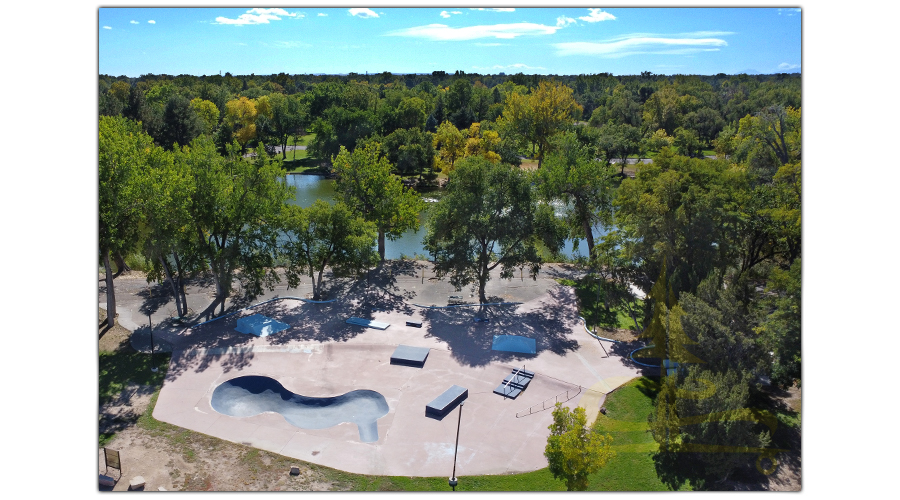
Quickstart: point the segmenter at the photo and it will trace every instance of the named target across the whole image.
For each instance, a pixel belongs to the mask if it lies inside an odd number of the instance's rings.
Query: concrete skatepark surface
[[[579,319],[573,290],[556,284],[551,273],[543,273],[536,282],[526,278],[512,288],[507,280],[493,279],[487,295],[522,304],[484,308],[422,309],[411,303],[445,305],[453,289],[447,284],[398,273],[385,284],[354,288],[354,284],[332,291],[333,304],[309,304],[294,300],[276,300],[200,326],[186,328],[154,320],[154,334],[172,346],[173,353],[167,377],[154,410],[155,418],[187,429],[345,471],[363,474],[446,477],[451,469],[459,407],[440,420],[426,417],[424,406],[453,384],[467,388],[469,395],[461,414],[457,475],[498,474],[536,470],[547,466],[544,454],[553,400],[562,393],[568,407],[585,406],[591,420],[597,413],[606,393],[642,372],[621,351],[586,334]],[[288,391],[308,397],[329,398],[362,389],[383,395],[389,411],[377,421],[377,442],[363,443],[355,423],[347,422],[321,429],[299,429],[273,411],[246,417],[227,416],[212,410],[212,392],[222,383],[247,374],[274,378]],[[249,336],[233,331],[239,318],[259,313],[290,325],[288,329],[266,337]],[[492,393],[494,387],[517,367],[536,373],[526,390],[514,401]],[[491,350],[494,335],[516,335],[536,339],[536,355]],[[399,344],[432,349],[423,368],[391,364],[390,357]],[[392,324],[384,331],[344,323],[351,315]],[[118,307],[135,318],[135,310],[125,298]],[[422,321],[422,329],[406,325],[407,320]],[[485,323],[473,322],[475,315],[491,319]]]

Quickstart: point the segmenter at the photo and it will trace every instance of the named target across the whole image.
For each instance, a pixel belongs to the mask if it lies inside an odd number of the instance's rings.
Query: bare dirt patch
[[[169,491],[326,491],[336,489],[346,489],[345,485],[332,483],[318,467],[275,454],[172,427],[163,431],[145,429],[138,425],[122,430],[107,447],[119,451],[123,467],[122,476],[111,491],[127,491],[131,478],[140,475],[146,480],[145,491],[156,491],[161,487]],[[105,473],[102,451],[99,457],[99,473]],[[300,474],[290,475],[291,464],[299,466]],[[113,477],[119,477],[114,469],[109,474]]]
[[[608,329],[598,328],[594,333],[599,336],[627,343],[633,342],[639,339],[637,332],[627,329]]]
[[[98,307],[99,313],[98,329],[99,339],[99,351],[104,352],[113,352],[131,349],[129,341],[132,332],[122,327],[115,319],[115,324],[111,329],[106,322],[108,318],[106,309]]]

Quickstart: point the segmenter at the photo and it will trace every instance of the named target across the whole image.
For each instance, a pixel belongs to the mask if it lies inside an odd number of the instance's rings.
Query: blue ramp
[[[510,335],[495,335],[493,338],[492,350],[532,354],[536,354],[536,340],[534,339],[520,336]]]
[[[241,333],[250,334],[262,337],[270,335],[288,329],[289,325],[267,317],[260,314],[255,314],[250,316],[238,318],[236,330]]]

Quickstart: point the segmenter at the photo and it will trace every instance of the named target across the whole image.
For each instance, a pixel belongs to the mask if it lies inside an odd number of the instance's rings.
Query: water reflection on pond
[[[288,184],[295,188],[295,198],[288,202],[304,207],[312,205],[318,198],[334,204],[334,180],[315,175],[290,174],[286,176]],[[432,204],[429,203],[420,215],[421,226],[419,231],[407,231],[396,241],[387,240],[385,246],[386,259],[398,259],[403,255],[411,257],[417,254],[428,256],[421,243],[426,231],[424,224],[427,217],[428,209]],[[574,255],[576,250],[572,240],[567,240],[562,253],[570,257]],[[577,248],[578,255],[587,256],[587,243],[582,240]],[[432,191],[422,195],[426,198],[439,198],[441,193]],[[595,233],[595,242],[599,240],[603,233],[599,231]]]

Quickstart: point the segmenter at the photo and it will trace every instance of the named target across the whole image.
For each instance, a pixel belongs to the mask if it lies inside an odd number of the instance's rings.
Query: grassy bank
[[[613,448],[618,454],[605,468],[589,477],[591,491],[668,491],[668,487],[658,478],[651,454],[659,448],[649,431],[647,417],[653,410],[653,402],[659,390],[659,383],[654,379],[642,377],[631,381],[609,395],[604,403],[607,410],[607,415],[599,414],[594,424],[595,428],[613,437]]]
[[[584,317],[589,328],[618,329],[636,330],[635,324],[626,306],[610,299],[611,306],[607,308],[605,299],[611,292],[612,283],[586,277],[578,280],[564,279],[558,280],[560,284],[573,287],[577,296],[581,315]],[[628,303],[640,321],[642,301],[638,299],[632,299]]]

